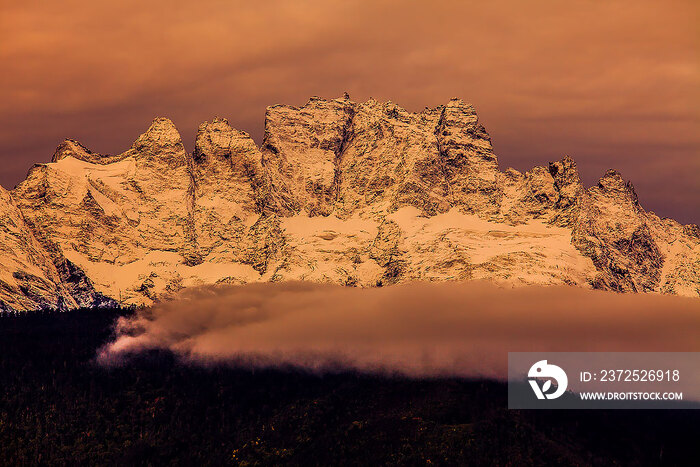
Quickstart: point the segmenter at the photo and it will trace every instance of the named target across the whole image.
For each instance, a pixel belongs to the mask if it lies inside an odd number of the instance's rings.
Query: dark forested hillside
[[[200,368],[179,364],[171,355],[160,353],[145,355],[120,368],[104,369],[93,362],[96,351],[110,336],[112,322],[122,311],[86,310],[74,312],[0,317],[0,465],[63,464],[179,465],[222,464],[245,465],[293,464],[300,465],[454,464],[509,465],[665,465],[694,464],[700,457],[700,411],[508,411],[504,384],[453,379],[419,380],[370,376],[348,373],[320,376],[290,370],[252,371],[222,367]]]

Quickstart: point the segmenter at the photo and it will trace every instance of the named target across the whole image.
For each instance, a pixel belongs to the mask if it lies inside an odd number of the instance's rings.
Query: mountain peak
[[[477,125],[478,121],[478,117],[475,108],[461,99],[457,98],[453,98],[445,105],[443,113],[443,119],[453,122],[462,127]]]
[[[226,118],[215,117],[209,122],[203,122],[198,129],[195,141],[195,146],[193,154],[194,160],[199,163],[210,162],[215,158],[224,159],[229,159],[229,164],[231,164],[230,158],[241,152],[252,153],[258,153],[259,151],[256,145],[248,133],[240,130],[233,129]]]
[[[99,158],[99,154],[94,153],[79,142],[72,139],[66,139],[57,147],[52,157],[51,162],[56,162],[67,157],[73,157],[77,159],[89,162],[94,162]]]
[[[475,111],[473,105],[472,105],[457,97],[454,97],[450,99],[446,105],[448,107],[459,107],[468,108]]]
[[[646,212],[636,201],[633,188],[616,170],[607,172],[596,187],[584,188],[574,160],[569,156],[523,173],[512,170],[501,171],[488,134],[472,106],[459,98],[416,114],[391,103],[372,100],[357,104],[345,96],[336,99],[312,98],[301,107],[277,105],[266,108],[264,144],[259,148],[247,133],[233,128],[225,118],[216,117],[199,125],[193,153],[188,154],[171,119],[157,118],[126,152],[116,156],[99,155],[70,139],[60,144],[50,164],[41,164],[8,196],[0,189],[0,207],[14,222],[0,222],[0,308],[31,309],[95,303],[105,297],[128,304],[147,305],[192,285],[265,281],[308,280],[368,287],[399,282],[484,279],[511,284],[564,284],[631,292],[655,292],[698,296],[700,241],[696,230]],[[47,291],[43,300],[37,299],[36,288]],[[19,284],[13,277],[33,278]]]
[[[555,184],[560,188],[568,186],[581,186],[580,176],[575,161],[569,155],[565,155],[561,160],[549,163],[549,171],[555,181]]]
[[[122,158],[127,157],[133,157],[141,164],[153,166],[165,166],[170,168],[183,167],[188,166],[188,160],[191,156],[186,153],[180,134],[174,124],[170,119],[163,117],[159,117],[154,119],[146,132],[139,136],[133,144],[131,149],[121,155]],[[165,173],[161,173],[157,176],[165,176]]]
[[[180,134],[172,121],[165,117],[157,117],[152,122],[148,129],[134,142],[133,148],[139,151],[149,150],[152,151],[157,151],[161,149],[172,148],[177,148],[182,145],[182,140]]]
[[[626,182],[618,171],[610,168],[599,181],[598,186],[602,192],[612,195],[621,196],[627,196],[636,201],[637,197],[634,187],[631,182]]]

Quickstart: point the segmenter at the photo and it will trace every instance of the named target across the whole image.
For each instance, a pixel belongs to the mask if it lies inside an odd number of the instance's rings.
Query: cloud
[[[699,351],[697,337],[700,333],[700,300],[648,294],[622,294],[565,287],[502,288],[484,282],[418,283],[368,289],[295,282],[287,283],[202,288],[190,290],[178,300],[161,304],[118,322],[115,339],[101,350],[98,360],[105,364],[124,364],[129,356],[150,349],[168,350],[193,363],[227,363],[249,367],[299,367],[314,371],[328,371],[340,368],[421,376],[455,375],[465,377],[506,378],[507,351]]]

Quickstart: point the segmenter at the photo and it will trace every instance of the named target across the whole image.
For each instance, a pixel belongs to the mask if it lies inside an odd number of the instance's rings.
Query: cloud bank
[[[621,294],[564,287],[533,287],[508,289],[485,283],[417,283],[370,289],[360,289],[308,283],[252,284],[243,286],[209,287],[187,291],[180,299],[143,310],[130,318],[121,318],[117,324],[115,339],[101,350],[98,361],[109,365],[126,363],[130,355],[151,349],[169,350],[194,364],[225,363],[246,367],[298,367],[313,371],[330,371],[346,369],[423,377],[438,376],[482,377],[506,379],[508,351],[699,351],[700,300],[669,296]]]

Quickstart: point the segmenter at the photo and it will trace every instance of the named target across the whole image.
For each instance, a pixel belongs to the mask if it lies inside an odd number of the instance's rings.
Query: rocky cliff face
[[[247,133],[231,128],[224,118],[201,124],[192,154],[186,152],[177,129],[168,119],[158,118],[123,154],[102,156],[69,139],[59,146],[50,163],[34,165],[27,178],[10,193],[0,190],[0,309],[20,310],[116,304],[144,305],[168,297],[184,287],[204,284],[289,280],[325,281],[365,287],[415,280],[453,280],[486,279],[514,285],[537,284],[567,284],[629,292],[653,292],[700,296],[700,235],[697,226],[685,226],[643,211],[632,186],[611,170],[592,188],[582,186],[574,161],[569,157],[523,173],[510,169],[501,172],[488,135],[471,106],[456,98],[440,107],[413,114],[391,103],[355,103],[346,96],[332,100],[313,98],[303,107],[273,106],[266,110],[264,143],[259,148]]]

